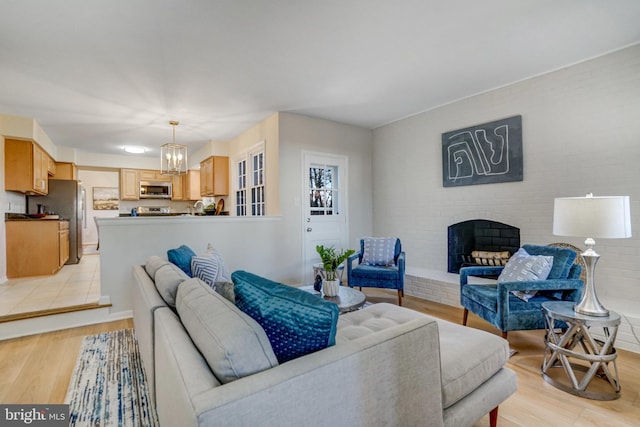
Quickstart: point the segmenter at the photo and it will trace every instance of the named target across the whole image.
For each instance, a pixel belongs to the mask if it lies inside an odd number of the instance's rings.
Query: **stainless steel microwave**
[[[139,197],[142,199],[171,199],[172,195],[172,186],[171,182],[158,182],[140,181],[140,190]]]

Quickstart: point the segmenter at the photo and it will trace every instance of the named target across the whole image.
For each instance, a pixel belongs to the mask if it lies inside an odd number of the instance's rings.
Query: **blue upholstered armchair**
[[[468,283],[469,276],[498,276],[505,267],[465,267],[460,270],[460,292],[461,304],[464,308],[463,325],[466,325],[469,310],[474,313],[502,331],[502,336],[506,339],[508,331],[521,330],[544,329],[545,327],[541,306],[545,301],[561,300],[579,302],[582,292],[583,282],[580,278],[582,266],[574,262],[577,254],[572,249],[533,245],[525,245],[521,247],[530,255],[553,256],[553,264],[546,280],[520,281],[504,281],[489,285]],[[526,301],[514,295],[511,291],[537,291],[534,296]]]
[[[402,306],[402,298],[404,294],[405,254],[402,250],[400,238],[366,238],[360,240],[360,252],[354,254],[347,259],[347,278],[349,287],[369,287],[393,289],[397,289],[398,295],[398,305]],[[356,258],[359,263],[354,266]]]

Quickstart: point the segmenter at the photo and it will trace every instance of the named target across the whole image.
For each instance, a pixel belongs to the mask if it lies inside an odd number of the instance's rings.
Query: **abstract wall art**
[[[511,117],[449,132],[442,133],[443,186],[448,187],[483,184],[518,181],[523,181],[522,130],[522,124],[521,115]]]

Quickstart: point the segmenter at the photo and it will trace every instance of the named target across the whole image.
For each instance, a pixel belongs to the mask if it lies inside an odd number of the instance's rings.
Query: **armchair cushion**
[[[393,265],[395,263],[397,238],[381,238],[367,237],[363,239],[364,241],[363,256],[362,263],[366,265],[383,266]]]
[[[362,264],[353,269],[352,276],[355,277],[366,278],[372,280],[389,280],[393,281],[398,279],[398,268],[394,266],[380,267],[382,266],[373,266]]]

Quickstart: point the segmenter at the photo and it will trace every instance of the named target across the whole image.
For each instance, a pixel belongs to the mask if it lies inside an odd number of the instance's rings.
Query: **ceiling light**
[[[160,173],[164,175],[178,175],[186,173],[187,163],[187,146],[176,144],[175,139],[175,132],[176,126],[180,123],[177,121],[169,121],[169,123],[173,128],[173,138],[171,143],[168,143],[161,146],[161,150],[160,161],[161,165],[160,169]]]
[[[145,147],[137,146],[124,146],[124,151],[128,153],[135,154],[141,154],[145,153],[146,150]]]

